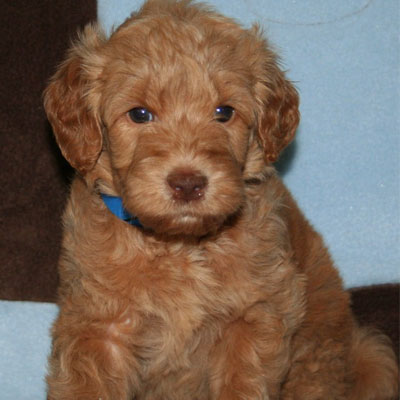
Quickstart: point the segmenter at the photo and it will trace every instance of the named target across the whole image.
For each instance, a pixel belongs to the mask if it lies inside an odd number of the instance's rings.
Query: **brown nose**
[[[207,183],[207,178],[199,173],[192,171],[182,171],[178,170],[170,173],[167,178],[168,185],[170,186],[173,191],[173,197],[178,200],[189,201],[198,200],[203,197]]]

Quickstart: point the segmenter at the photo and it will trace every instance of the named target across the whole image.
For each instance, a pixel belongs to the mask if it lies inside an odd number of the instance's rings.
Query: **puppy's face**
[[[112,182],[107,182],[123,199],[126,208],[140,219],[143,225],[158,232],[170,234],[203,235],[220,227],[227,217],[237,212],[244,200],[245,182],[261,173],[264,166],[263,155],[267,163],[274,160],[281,149],[291,140],[298,121],[297,95],[276,65],[275,58],[255,31],[245,31],[231,21],[198,6],[177,3],[152,1],[124,24],[107,41],[92,29],[88,28],[79,44],[73,49],[69,58],[56,75],[46,92],[45,105],[58,141],[65,156],[82,175],[95,170],[99,160],[106,159]],[[66,111],[66,103],[70,103],[71,110]]]

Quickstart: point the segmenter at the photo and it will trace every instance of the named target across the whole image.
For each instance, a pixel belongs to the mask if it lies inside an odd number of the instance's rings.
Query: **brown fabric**
[[[359,288],[351,290],[352,298],[353,310],[360,324],[374,327],[379,329],[387,335],[392,341],[394,345],[396,355],[399,356],[399,332],[400,328],[399,321],[400,299],[400,285],[396,284],[390,285],[381,285]]]
[[[0,94],[0,251],[0,299],[49,301],[54,300],[57,281],[56,265],[58,257],[61,232],[60,218],[67,193],[67,182],[71,172],[57,150],[42,105],[42,92],[48,79],[54,72],[77,29],[96,17],[96,0],[38,0],[0,0],[0,75],[1,79]]]

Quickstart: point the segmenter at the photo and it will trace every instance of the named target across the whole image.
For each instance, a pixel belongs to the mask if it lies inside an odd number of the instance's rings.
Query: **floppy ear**
[[[299,105],[299,98],[297,92],[292,83],[287,80],[278,65],[275,55],[267,50],[265,54],[262,77],[258,82],[255,89],[258,106],[257,120],[258,126],[258,134],[259,140],[264,150],[265,158],[266,162],[271,163],[277,160],[280,153],[292,140],[300,120]]]
[[[96,163],[102,148],[102,137],[100,123],[94,104],[90,104],[90,93],[93,88],[93,82],[100,69],[99,62],[100,57],[96,56],[99,48],[104,40],[96,27],[88,25],[77,41],[70,50],[64,63],[60,66],[44,93],[44,104],[47,115],[52,127],[58,144],[64,156],[68,161],[79,173],[83,175],[92,169]]]

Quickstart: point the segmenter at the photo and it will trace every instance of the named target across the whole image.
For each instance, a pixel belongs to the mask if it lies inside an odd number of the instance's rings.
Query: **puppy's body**
[[[309,226],[270,164],[292,138],[298,122],[297,93],[276,65],[276,58],[255,29],[248,31],[203,7],[183,2],[151,1],[107,40],[90,27],[56,74],[46,93],[46,109],[63,153],[80,174],[72,184],[70,199],[64,217],[65,230],[60,268],[60,315],[53,329],[53,345],[48,382],[50,400],[82,399],[198,399],[388,399],[397,393],[397,369],[392,352],[381,336],[359,328],[352,317],[346,292],[319,235]],[[104,204],[99,193],[121,196],[128,211],[138,216],[144,227],[139,229],[115,217]],[[235,113],[218,114],[229,105]],[[148,119],[138,121],[136,109]]]

